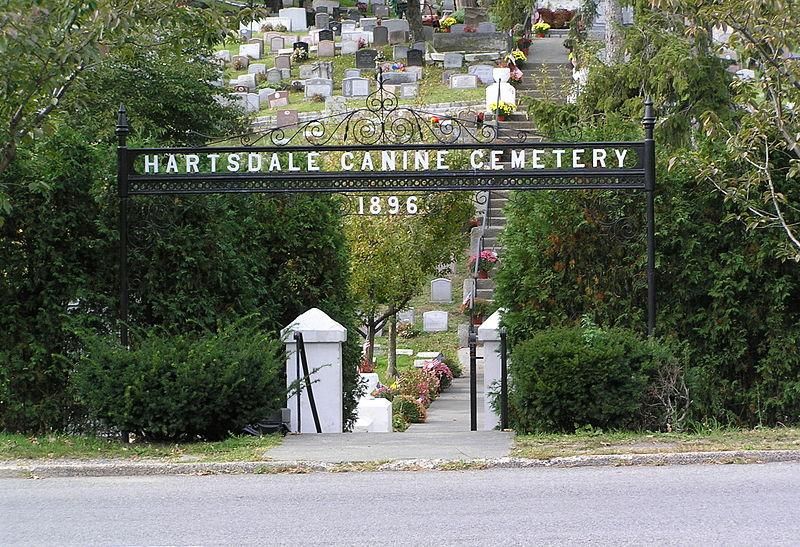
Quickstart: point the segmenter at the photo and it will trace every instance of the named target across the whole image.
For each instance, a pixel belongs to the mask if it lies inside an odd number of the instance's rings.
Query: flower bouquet
[[[533,32],[535,33],[537,37],[545,37],[548,33],[551,27],[548,23],[543,22],[539,22],[535,23],[532,27]]]
[[[442,32],[450,32],[450,27],[455,24],[457,24],[457,20],[451,16],[449,16],[439,21],[439,30]]]
[[[516,110],[516,105],[508,103],[501,101],[499,103],[495,102],[490,103],[488,106],[489,111],[497,115],[499,121],[503,121]]]
[[[469,259],[468,266],[473,269],[476,259],[478,262],[478,271],[480,279],[488,277],[488,272],[494,267],[498,260],[498,255],[494,250],[482,250],[479,255],[472,255]]]

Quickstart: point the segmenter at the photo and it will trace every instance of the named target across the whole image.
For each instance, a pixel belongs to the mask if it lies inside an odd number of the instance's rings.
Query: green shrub
[[[643,413],[654,368],[653,355],[650,345],[628,330],[605,330],[592,326],[584,328],[559,328],[543,331],[515,347],[510,365],[513,382],[510,398],[515,429],[520,432],[545,431],[574,431],[577,427],[588,426],[600,428],[637,428],[643,425]]]
[[[405,421],[411,423],[424,423],[426,418],[426,410],[424,405],[411,396],[405,395],[400,395],[393,398],[392,405],[393,416],[402,416]]]
[[[399,414],[393,414],[392,421],[393,431],[398,432],[402,432],[406,430],[409,426],[408,422],[405,419],[403,415]]]
[[[433,373],[420,368],[409,368],[400,371],[397,380],[397,393],[420,401],[426,408],[439,395],[439,381],[437,376]]]
[[[137,337],[130,351],[106,337],[89,337],[86,341],[86,348],[71,380],[77,397],[86,407],[90,416],[98,420],[103,427],[137,432],[149,439],[166,440],[219,439],[231,432],[238,432],[244,425],[266,417],[270,412],[282,406],[285,394],[280,375],[283,365],[280,343],[264,334],[260,325],[245,326],[241,322],[222,329],[217,333],[169,336],[153,329]]]

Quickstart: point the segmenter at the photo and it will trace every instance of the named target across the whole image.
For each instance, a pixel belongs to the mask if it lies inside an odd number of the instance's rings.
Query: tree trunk
[[[424,41],[424,35],[421,12],[420,9],[420,0],[409,0],[407,7],[406,16],[412,37],[412,42]]]
[[[613,65],[622,62],[624,51],[622,7],[620,0],[605,0],[605,7],[604,11],[605,19],[605,32],[606,64]]]
[[[371,364],[373,362],[374,348],[375,339],[376,331],[376,321],[374,316],[369,318],[367,325],[367,336],[366,340],[367,344],[366,350],[364,353],[364,358],[366,362]]]
[[[397,368],[396,364],[397,360],[396,350],[397,346],[397,315],[393,314],[389,320],[388,347],[388,357],[387,376],[392,377],[397,377]]]

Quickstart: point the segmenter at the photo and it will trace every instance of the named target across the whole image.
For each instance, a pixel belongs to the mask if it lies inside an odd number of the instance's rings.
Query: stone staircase
[[[547,98],[565,102],[572,82],[572,70],[567,58],[567,52],[562,46],[563,36],[535,40],[531,47],[528,62],[521,69],[523,73],[523,81],[517,88],[517,102],[524,105],[524,97],[539,99]],[[502,264],[502,246],[500,236],[506,225],[505,208],[509,198],[510,190],[494,190],[489,193],[489,200],[487,204],[487,221],[486,228],[482,236],[484,249],[493,249],[498,255]],[[499,142],[516,142],[521,133],[527,133],[526,143],[535,142],[542,139],[526,112],[516,112],[506,120],[499,122]],[[476,297],[490,301],[494,300],[495,281],[492,276],[496,270],[492,270],[488,279],[476,279]],[[492,116],[486,116],[490,123],[494,123]],[[504,165],[509,168],[509,164]]]

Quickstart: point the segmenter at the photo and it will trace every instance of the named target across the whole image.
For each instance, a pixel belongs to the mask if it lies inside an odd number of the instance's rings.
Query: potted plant
[[[479,255],[471,255],[468,262],[470,269],[474,268],[476,259],[478,262],[478,279],[486,279],[490,270],[494,267],[498,260],[498,256],[496,252],[492,250],[487,249],[482,251]]]
[[[495,113],[499,121],[505,121],[509,115],[510,115],[515,111],[516,107],[514,104],[507,103],[503,101],[498,102],[493,102],[489,104],[489,111]]]
[[[523,78],[523,74],[521,70],[517,67],[513,65],[511,65],[510,75],[509,79],[509,83],[513,85],[517,85],[521,83]]]
[[[527,60],[527,55],[520,49],[513,49],[509,55],[509,56],[513,62],[518,68],[522,68]]]
[[[546,36],[549,31],[551,26],[547,23],[541,21],[534,24],[532,28],[533,32],[535,33],[537,37],[541,38]]]
[[[491,314],[491,303],[485,299],[479,298],[475,298],[474,302],[471,306],[469,303],[464,304],[461,309],[463,314],[471,319],[471,325],[481,325],[486,317]]]
[[[532,42],[527,36],[522,36],[517,39],[516,44],[516,48],[521,51],[527,56],[529,53],[529,49]]]
[[[451,16],[449,16],[439,21],[439,28],[440,32],[450,32],[450,27],[455,24],[457,24],[457,20]]]

